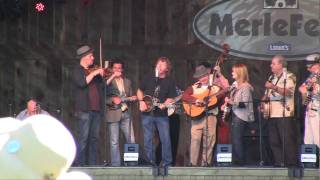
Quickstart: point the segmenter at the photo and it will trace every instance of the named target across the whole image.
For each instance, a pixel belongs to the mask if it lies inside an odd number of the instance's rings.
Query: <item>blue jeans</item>
[[[75,116],[77,120],[78,134],[77,154],[76,161],[79,166],[88,165],[97,165],[97,147],[99,135],[101,116],[100,112],[88,111],[90,112],[77,112],[76,111]]]
[[[152,143],[153,137],[154,127],[156,127],[159,133],[159,135],[162,147],[162,160],[163,166],[167,166],[171,165],[172,161],[172,157],[171,144],[169,126],[169,121],[168,117],[158,117],[146,115],[142,115],[142,121],[144,133],[144,150],[147,157],[149,161],[154,162],[155,162],[155,153],[154,148]]]
[[[130,120],[130,115],[127,110],[126,112],[122,113],[120,121],[116,122],[108,122],[109,136],[111,152],[111,165],[114,166],[120,166],[121,164],[121,160],[119,146],[119,129],[121,129],[125,137],[127,143],[133,143],[136,141],[135,140],[132,124],[131,126],[130,127],[130,121],[132,123]],[[130,128],[131,127],[131,130],[130,129]]]
[[[234,114],[232,114],[231,133],[232,142],[232,146],[233,162],[236,164],[243,164],[244,162],[244,141],[243,139],[244,135],[244,131],[247,126],[247,122],[242,120],[239,118]]]

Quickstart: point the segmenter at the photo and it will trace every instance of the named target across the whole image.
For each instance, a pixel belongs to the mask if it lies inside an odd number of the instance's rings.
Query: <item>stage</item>
[[[210,179],[219,180],[239,180],[237,179],[246,180],[264,180],[271,179],[282,180],[293,179],[314,180],[318,180],[320,177],[320,173],[319,169],[286,168],[255,167],[168,167],[167,173],[163,168],[143,167],[75,167],[70,169],[70,171],[82,171],[88,174],[96,180],[141,180],[152,179],[175,180],[193,180],[191,179],[204,180]]]

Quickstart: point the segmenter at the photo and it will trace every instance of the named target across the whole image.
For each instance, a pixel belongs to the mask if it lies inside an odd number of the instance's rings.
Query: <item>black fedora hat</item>
[[[85,45],[81,46],[81,47],[77,49],[76,53],[76,57],[80,59],[81,58],[87,55],[88,55],[88,54],[93,52],[93,49],[87,45]]]

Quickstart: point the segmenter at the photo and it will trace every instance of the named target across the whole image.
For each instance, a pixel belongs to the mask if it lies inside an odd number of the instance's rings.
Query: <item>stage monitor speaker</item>
[[[218,159],[216,159],[218,167],[219,166],[227,166],[231,165],[232,161],[232,145],[230,144],[217,144],[217,153],[216,157]]]
[[[312,144],[304,144],[302,145],[301,146],[301,151],[300,162],[302,163],[303,167],[308,168],[317,168],[319,165],[318,153],[318,149],[316,145]]]
[[[124,147],[124,165],[127,166],[136,166],[138,165],[139,153],[139,144],[125,144]]]

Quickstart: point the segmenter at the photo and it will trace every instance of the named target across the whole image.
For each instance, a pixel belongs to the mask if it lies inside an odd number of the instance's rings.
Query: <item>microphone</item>
[[[210,73],[209,76],[209,86],[212,87],[213,85],[213,73]]]
[[[272,82],[274,78],[274,74],[273,74],[269,77],[268,82],[271,83]]]
[[[283,75],[285,81],[287,78],[287,68],[285,66],[283,69]]]
[[[155,70],[155,74],[156,84],[158,81],[159,75],[159,71],[157,67]]]
[[[105,67],[103,67],[107,69],[109,66],[109,61],[105,61]]]
[[[39,102],[37,102],[36,105],[36,110],[35,114],[40,114],[41,111],[41,107]]]
[[[159,72],[157,68],[155,70],[155,77],[158,78],[159,78]]]

